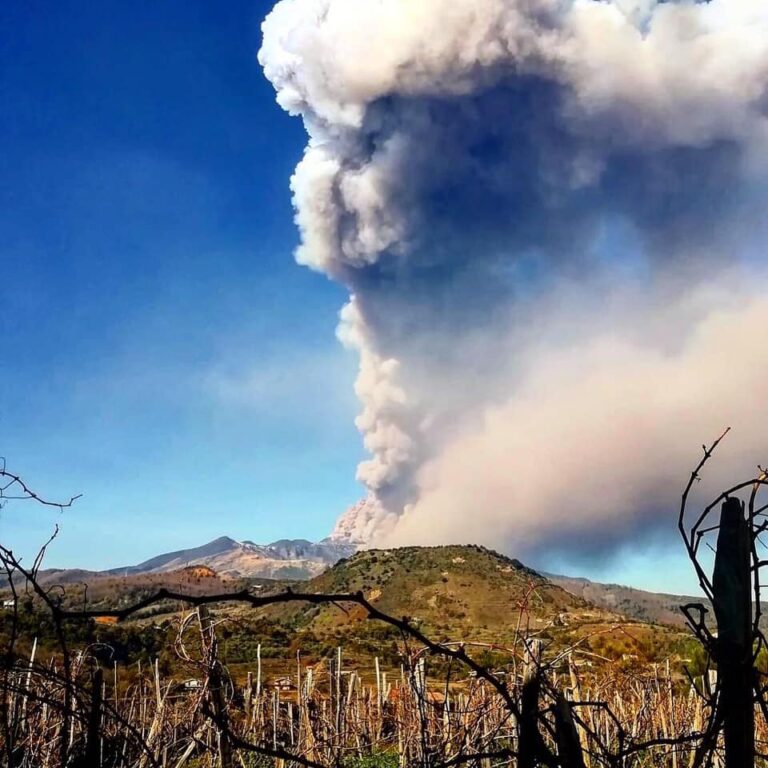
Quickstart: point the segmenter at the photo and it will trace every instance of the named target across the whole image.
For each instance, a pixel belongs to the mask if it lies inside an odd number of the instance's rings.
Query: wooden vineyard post
[[[203,641],[209,661],[208,678],[207,684],[213,713],[217,721],[216,735],[217,735],[220,768],[229,768],[233,765],[232,754],[227,733],[225,729],[221,727],[220,721],[226,722],[226,708],[223,688],[224,684],[221,665],[217,656],[216,639],[214,625],[205,605],[200,605],[198,609],[198,615]]]
[[[538,730],[539,714],[539,701],[542,680],[541,665],[542,644],[539,639],[525,640],[526,658],[520,704],[518,751],[518,768],[533,768],[542,762],[541,758],[545,756],[549,757],[548,750]]]
[[[725,768],[749,768],[754,766],[755,749],[753,687],[752,606],[751,552],[749,522],[745,519],[743,505],[738,499],[730,497],[723,501],[712,584],[718,631],[716,643],[716,660],[718,665],[719,697],[718,705],[723,721],[725,749]]]
[[[540,687],[540,678],[537,672],[524,681],[522,689],[519,728],[518,768],[535,768],[538,762],[540,736],[538,732],[538,711]]]
[[[97,667],[92,678],[91,700],[88,717],[84,766],[98,766],[101,762],[101,730],[102,708],[102,693],[103,674],[101,668]]]
[[[585,768],[584,757],[578,731],[575,724],[570,704],[562,693],[558,692],[556,696],[554,709],[555,727],[555,735],[560,761],[563,768]]]

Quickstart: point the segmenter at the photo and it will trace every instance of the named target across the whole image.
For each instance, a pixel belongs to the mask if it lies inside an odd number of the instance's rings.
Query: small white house
[[[15,598],[6,598],[8,599],[3,599],[1,605],[3,610],[13,610],[16,604]]]

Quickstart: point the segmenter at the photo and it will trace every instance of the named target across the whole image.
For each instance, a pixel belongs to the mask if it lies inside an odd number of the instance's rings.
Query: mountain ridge
[[[710,603],[705,597],[662,592],[653,592],[622,584],[597,582],[584,577],[574,577],[542,572],[543,575],[555,584],[601,608],[611,611],[642,621],[679,627],[686,627],[686,620],[679,606],[690,603],[700,603],[709,609]],[[715,619],[710,608],[710,619]]]
[[[147,574],[170,574],[192,566],[203,565],[210,567],[224,579],[266,579],[306,581],[322,575],[338,562],[350,557],[363,549],[358,543],[337,534],[317,542],[301,539],[279,539],[267,544],[258,544],[249,539],[240,541],[228,536],[221,536],[202,545],[160,554],[137,564],[97,571],[82,569],[44,569],[39,576],[47,583],[69,583]],[[637,620],[680,627],[685,623],[679,606],[687,602],[704,602],[699,598],[669,593],[659,593],[616,584],[606,584],[585,578],[531,571],[540,575],[574,595],[608,611]],[[526,568],[520,561],[508,558],[515,567]]]
[[[178,550],[156,556],[136,565],[109,569],[100,573],[108,576],[168,572],[195,565],[207,565],[223,576],[239,578],[308,579],[321,573],[340,559],[350,555],[358,548],[354,545],[342,542],[325,540],[314,542],[304,539],[281,539],[262,545],[249,540],[239,541],[228,536],[221,536],[201,546]]]
[[[638,659],[655,662],[685,653],[687,634],[677,627],[635,620],[589,602],[515,559],[477,544],[361,550],[340,560],[319,575],[302,581],[231,577],[197,565],[173,571],[160,570],[124,575],[99,575],[65,582],[60,571],[52,575],[67,608],[106,612],[133,604],[139,608],[127,621],[132,625],[114,632],[142,633],[151,646],[155,631],[168,628],[179,613],[179,602],[159,596],[151,605],[143,603],[163,589],[191,596],[209,596],[212,615],[227,625],[226,662],[245,663],[261,657],[277,660],[272,669],[282,669],[289,658],[295,664],[294,650],[300,649],[304,659],[325,660],[343,646],[346,658],[362,663],[376,656],[393,670],[399,667],[398,630],[386,623],[371,621],[365,608],[353,602],[339,603],[330,596],[361,593],[376,609],[387,616],[406,617],[408,622],[439,642],[468,642],[492,664],[499,654],[512,654],[522,634],[536,636],[557,652],[577,648],[589,657],[586,662],[618,660],[629,664]],[[257,608],[226,599],[227,595],[241,596],[244,590],[257,595],[280,594],[286,590],[328,596],[322,600],[276,600]],[[226,536],[192,550],[208,552],[213,559],[244,544]],[[273,543],[275,552],[286,546],[285,555],[295,554],[295,548],[316,547],[312,542],[290,540]],[[181,550],[144,562],[165,569],[178,560]]]

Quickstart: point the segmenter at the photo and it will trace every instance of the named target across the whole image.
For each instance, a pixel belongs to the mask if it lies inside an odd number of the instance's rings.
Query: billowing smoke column
[[[352,297],[341,313],[340,339],[361,355],[356,389],[363,407],[357,422],[371,457],[357,470],[371,497],[344,521],[348,533],[380,544],[479,541],[528,553],[549,545],[601,549],[637,530],[651,530],[666,517],[700,445],[729,423],[735,432],[718,465],[722,474],[751,469],[768,451],[768,342],[768,289],[764,288],[768,163],[768,5],[762,0],[713,0],[708,3],[610,0],[280,0],[266,20],[260,60],[283,108],[303,118],[310,142],[291,182],[302,240],[296,259],[346,285]]]

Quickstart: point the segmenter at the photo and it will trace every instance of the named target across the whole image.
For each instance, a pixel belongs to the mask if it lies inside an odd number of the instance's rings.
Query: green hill
[[[344,593],[360,591],[383,612],[399,618],[405,616],[414,619],[422,629],[435,637],[503,643],[510,640],[519,628],[537,631],[562,628],[599,620],[606,621],[617,617],[568,592],[519,562],[479,546],[443,546],[439,547],[409,547],[390,550],[370,550],[357,553],[306,583],[302,590],[317,593]],[[311,606],[292,604],[273,608],[266,613],[273,619],[322,637],[361,633],[368,624],[363,609],[352,605],[344,610],[334,605]]]

